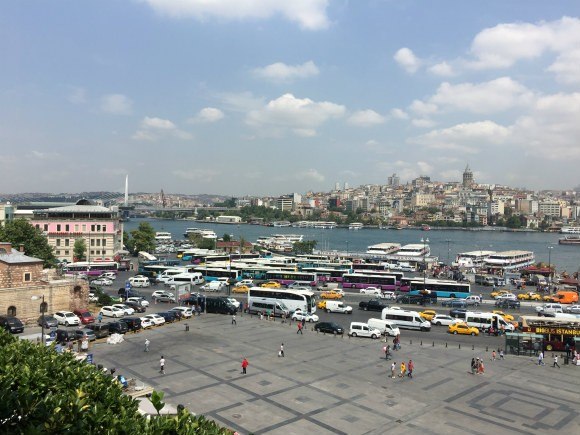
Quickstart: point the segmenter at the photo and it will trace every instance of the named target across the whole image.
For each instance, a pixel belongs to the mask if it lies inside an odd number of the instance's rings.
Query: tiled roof
[[[33,257],[28,256],[15,249],[12,249],[12,252],[8,254],[0,254],[0,261],[9,264],[18,264],[33,263],[42,262],[43,260]]]

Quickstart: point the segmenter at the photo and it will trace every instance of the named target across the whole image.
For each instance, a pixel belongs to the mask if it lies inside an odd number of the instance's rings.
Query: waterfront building
[[[216,222],[219,223],[236,224],[241,222],[241,218],[242,217],[238,216],[221,215],[216,218]]]
[[[35,210],[31,223],[44,232],[48,240],[49,245],[54,248],[55,255],[59,260],[74,261],[73,256],[75,239],[84,238],[87,249],[85,254],[88,261],[112,260],[118,252],[122,250],[122,223],[117,209],[94,205],[86,200],[80,200],[75,205],[49,208],[41,210]]]
[[[547,200],[539,203],[539,213],[547,216],[556,217],[561,217],[561,206],[560,202],[553,200]]]

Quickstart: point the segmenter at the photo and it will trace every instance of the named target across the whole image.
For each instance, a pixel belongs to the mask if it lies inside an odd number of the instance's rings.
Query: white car
[[[233,286],[238,287],[239,287],[244,285],[250,287],[254,286],[254,280],[252,279],[244,279],[238,282]]]
[[[98,301],[98,297],[93,293],[89,293],[89,298],[88,296],[89,302],[96,302]]]
[[[300,311],[297,311],[292,314],[292,320],[298,321],[302,321],[304,319],[305,322],[318,322],[319,320],[319,316],[315,314],[309,313],[304,313]]]
[[[109,286],[113,285],[113,281],[109,278],[104,277],[102,278],[98,278],[91,281],[91,284],[105,286]]]
[[[507,300],[515,301],[517,300],[517,296],[515,294],[511,293],[506,293],[498,295],[494,298],[498,301]]]
[[[241,303],[234,298],[227,298],[228,301],[237,309],[239,309]]]
[[[360,294],[376,295],[380,295],[381,294],[381,290],[379,288],[373,287],[368,287],[366,288],[360,289]]]
[[[149,314],[143,317],[152,321],[154,325],[161,325],[165,323],[165,319],[162,317],[156,314]]]
[[[164,296],[174,297],[174,294],[170,292],[163,290],[157,290],[152,293],[152,298],[154,298]]]
[[[139,304],[143,307],[147,307],[149,306],[149,302],[144,299],[140,297],[130,297],[126,299],[128,300],[126,301],[131,301]]]
[[[141,322],[141,327],[144,329],[152,327],[154,325],[153,321],[149,318],[143,317],[140,318]]]
[[[565,312],[575,314],[580,314],[580,305],[572,305],[565,308]]]
[[[448,326],[455,323],[461,322],[464,320],[454,318],[448,315],[440,314],[436,314],[430,321],[432,325],[441,326]]]
[[[112,306],[103,306],[100,311],[100,313],[104,316],[116,318],[122,317],[125,315],[124,311],[119,308]]]
[[[97,277],[100,278],[108,278],[112,280],[115,280],[117,276],[115,272],[103,272],[102,274]]]
[[[133,315],[135,311],[134,309],[126,305],[122,304],[115,304],[111,306],[118,308],[123,311],[125,315]]]
[[[396,295],[395,292],[389,291],[384,291],[386,292],[382,292],[380,296],[381,299],[391,300],[395,300],[396,299]]]
[[[193,313],[191,308],[187,307],[175,307],[169,310],[170,311],[180,313],[182,318],[188,318],[192,317]]]
[[[133,287],[148,287],[150,286],[150,282],[148,278],[141,275],[136,275],[128,279],[129,284]]]
[[[53,317],[57,320],[58,324],[63,324],[66,326],[80,325],[81,322],[79,317],[77,316],[73,313],[69,311],[60,311],[54,313]]]

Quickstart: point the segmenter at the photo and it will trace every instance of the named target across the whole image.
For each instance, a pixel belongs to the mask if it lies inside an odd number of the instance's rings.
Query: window
[[[82,231],[83,233],[86,232],[87,226],[86,224],[82,224]]]
[[[105,232],[106,232],[106,227],[107,229],[106,225],[103,225],[102,227],[102,231]]]
[[[93,225],[95,224],[91,225],[91,232],[95,232],[95,225]]]
[[[91,255],[94,255],[95,253],[94,249],[93,251],[92,249],[90,252]]]
[[[100,246],[101,239],[96,239],[96,246]]]
[[[69,239],[64,239],[64,246],[69,246]]]
[[[74,225],[74,230],[75,232],[79,232],[79,225],[77,224]]]
[[[56,255],[60,255],[60,250],[56,250],[55,253]]]
[[[68,232],[70,231],[70,226],[71,225],[67,224],[65,226],[65,231]]]
[[[15,317],[17,312],[17,311],[15,306],[9,306],[7,310],[7,315]]]
[[[65,250],[64,252],[65,253],[63,254],[68,256],[69,254],[69,250]]]
[[[26,282],[30,282],[32,279],[32,273],[30,272],[25,272],[23,275],[23,281]]]
[[[95,241],[94,239],[90,239],[90,246],[95,246]]]
[[[40,229],[40,225],[38,224],[37,224],[34,226],[38,229]]]
[[[102,246],[105,247],[106,245],[106,239],[102,239]]]
[[[57,224],[57,232],[60,232],[61,230],[61,224]]]
[[[96,231],[99,232],[101,231],[101,225],[97,225]]]
[[[44,231],[48,231],[48,224],[44,224],[43,229],[44,227]]]
[[[60,246],[61,244],[61,240],[60,239],[56,239],[56,246]]]

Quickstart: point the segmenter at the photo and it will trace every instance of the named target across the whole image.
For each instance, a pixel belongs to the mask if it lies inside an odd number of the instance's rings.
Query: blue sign
[[[125,284],[125,288],[126,290],[130,290],[132,287],[129,281],[128,280]]]
[[[93,354],[91,353],[92,354],[87,354],[86,358],[86,362],[90,364],[93,364]]]

